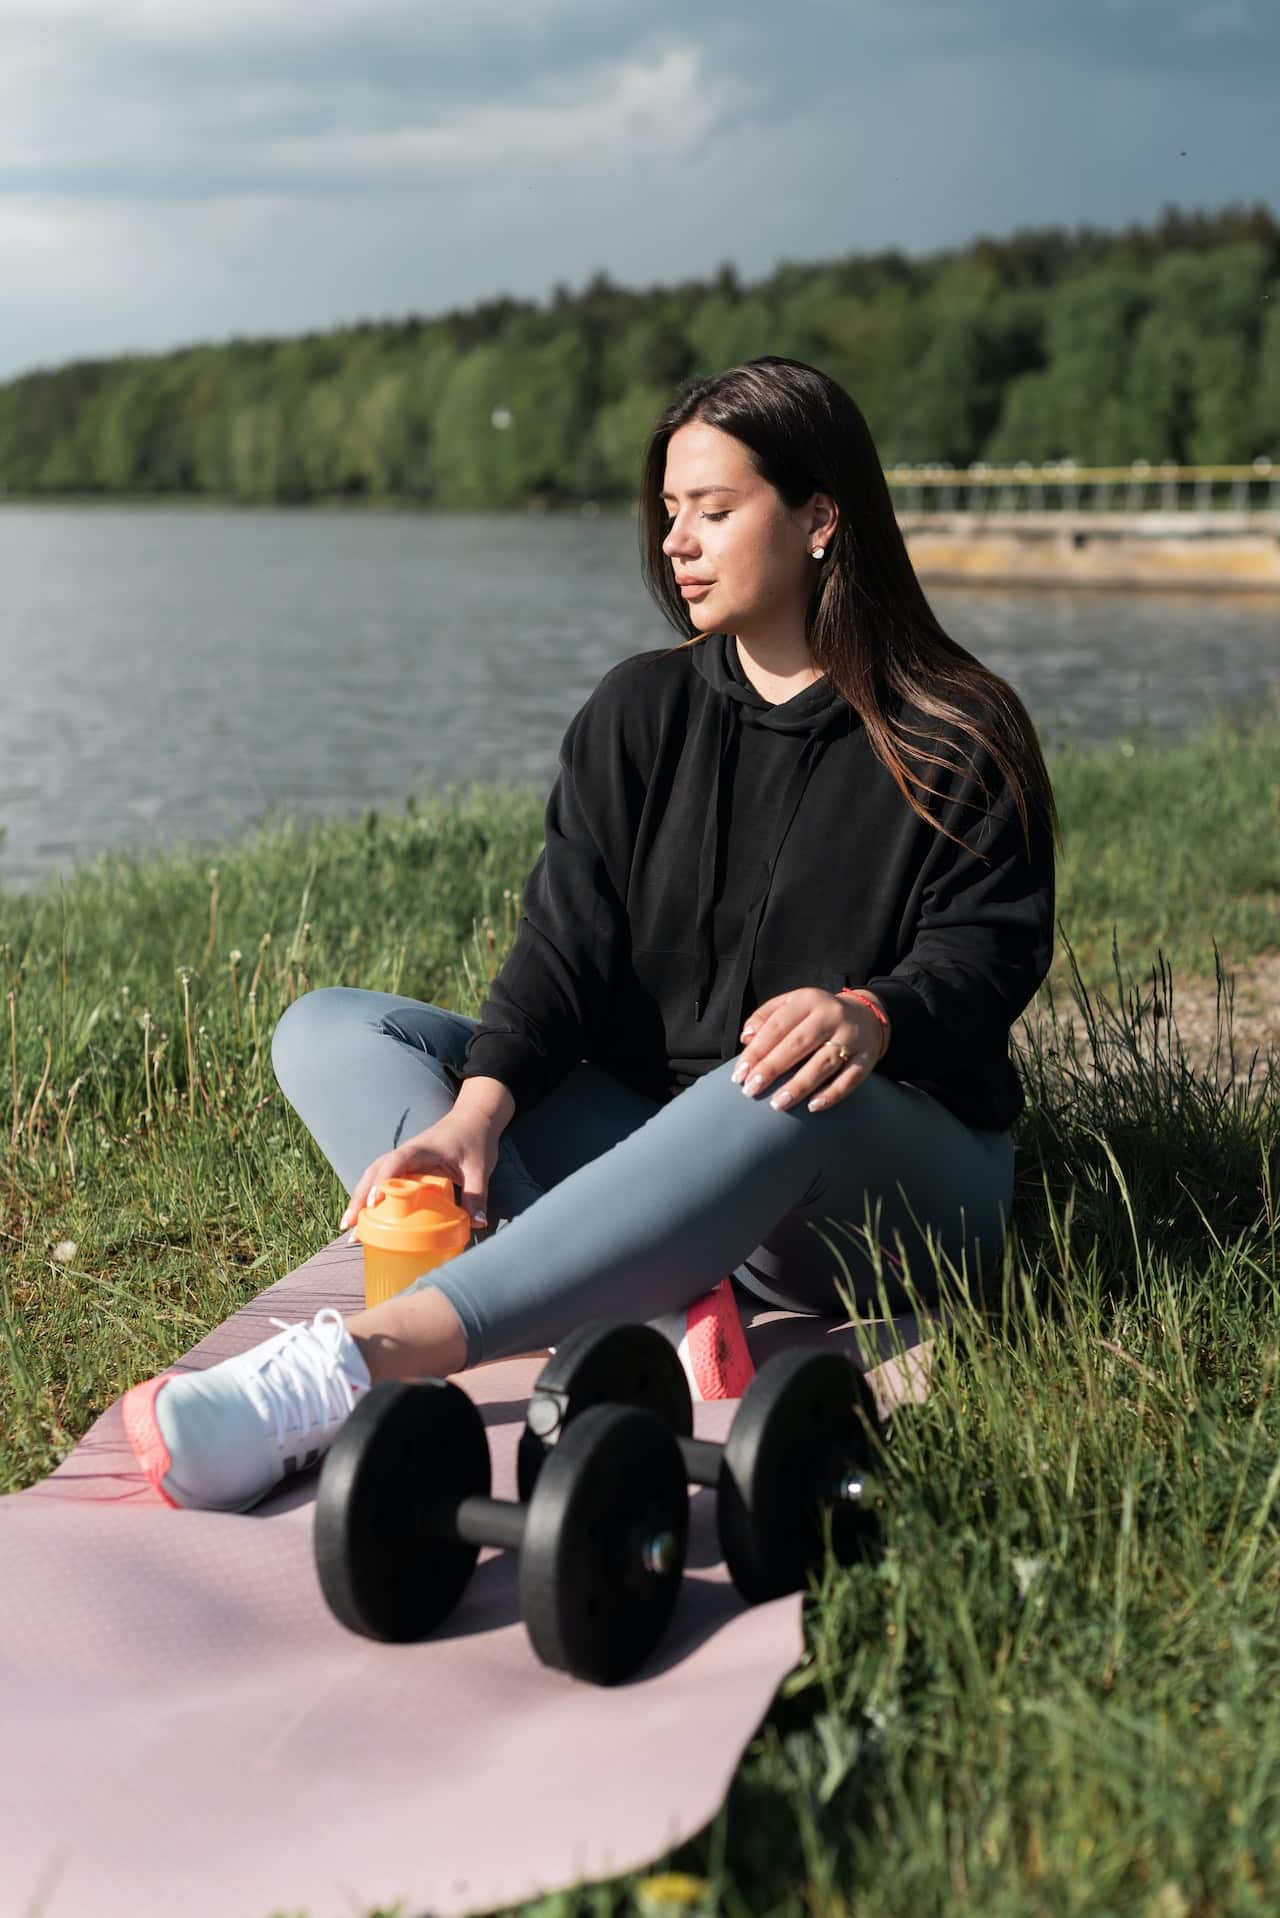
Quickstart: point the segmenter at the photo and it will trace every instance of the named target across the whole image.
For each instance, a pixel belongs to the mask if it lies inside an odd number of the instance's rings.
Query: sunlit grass
[[[1280,1087],[1271,1061],[1221,1087],[1189,1066],[1168,1010],[1172,978],[1213,977],[1215,944],[1235,962],[1278,944],[1280,727],[1218,728],[1176,747],[1061,755],[1053,764],[1067,842],[1060,870],[1057,999],[1076,1008],[1075,1030],[1050,1024],[1018,1054],[1029,1105],[1019,1122],[1015,1224],[987,1311],[958,1317],[929,1403],[898,1415],[885,1455],[885,1548],[872,1563],[826,1573],[806,1607],[806,1657],[775,1703],[710,1830],[648,1870],[527,1908],[549,1918],[591,1911],[653,1914],[663,1866],[705,1881],[705,1908],[730,1914],[1131,1913],[1163,1918],[1271,1912],[1280,1896],[1280,1413],[1274,1384],[1280,1360]],[[275,1021],[297,993],[332,982],[395,990],[474,1014],[515,932],[519,889],[541,843],[541,794],[476,790],[345,823],[269,829],[219,853],[106,863],[36,897],[0,897],[0,982],[6,995],[0,1230],[4,1489],[30,1484],[63,1457],[99,1411],[334,1236],[345,1194],[274,1086],[268,1049]]]

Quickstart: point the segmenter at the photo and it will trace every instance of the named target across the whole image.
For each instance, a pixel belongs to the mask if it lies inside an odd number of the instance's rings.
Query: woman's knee
[[[277,1021],[271,1037],[271,1061],[277,1081],[283,1090],[306,1060],[314,1062],[317,1050],[331,1038],[336,1025],[351,1019],[368,1017],[367,999],[371,996],[359,989],[335,986],[316,988],[302,995],[286,1008]]]

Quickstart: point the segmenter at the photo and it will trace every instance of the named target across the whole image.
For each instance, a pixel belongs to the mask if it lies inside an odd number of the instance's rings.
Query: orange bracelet
[[[873,1014],[881,1026],[884,1037],[880,1053],[876,1063],[885,1056],[890,1040],[890,1024],[885,1014],[865,992],[845,987],[840,989],[836,996],[842,996],[851,998],[866,1006]]]

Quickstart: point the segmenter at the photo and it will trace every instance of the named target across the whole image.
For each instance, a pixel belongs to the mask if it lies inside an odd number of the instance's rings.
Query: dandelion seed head
[[[1043,1556],[1031,1556],[1015,1555],[1012,1561],[1012,1567],[1021,1598],[1025,1600],[1033,1584],[1043,1569],[1046,1561]]]

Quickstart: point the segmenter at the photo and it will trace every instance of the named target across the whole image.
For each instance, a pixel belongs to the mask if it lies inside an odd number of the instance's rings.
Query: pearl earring
[[[820,546],[812,551],[811,557],[817,560],[821,560],[825,555],[825,547]]]

